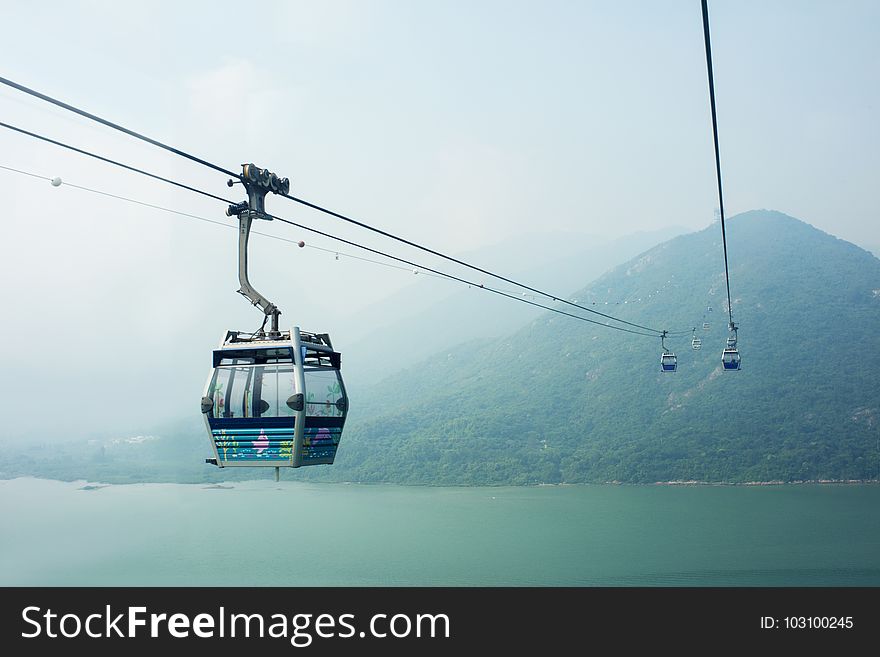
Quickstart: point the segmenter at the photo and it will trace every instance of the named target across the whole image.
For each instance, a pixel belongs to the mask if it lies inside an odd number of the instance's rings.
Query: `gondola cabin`
[[[725,370],[741,370],[741,357],[738,351],[735,347],[728,347],[723,350],[722,359],[722,365]]]
[[[701,339],[699,338],[694,337],[692,340],[692,349],[695,350],[700,350],[702,345],[701,343]]]
[[[328,335],[302,332],[296,326],[288,332],[281,332],[277,339],[231,331],[227,332],[219,348],[213,351],[213,367],[200,403],[215,457],[206,461],[220,467],[239,466],[295,467],[333,463],[348,410],[348,401],[340,372],[341,355],[334,351]]]
[[[661,355],[661,371],[665,373],[666,372],[675,372],[677,367],[677,360],[675,354],[667,351]]]
[[[708,322],[704,322],[702,325],[703,330],[709,331],[708,330],[710,329],[710,325]]]

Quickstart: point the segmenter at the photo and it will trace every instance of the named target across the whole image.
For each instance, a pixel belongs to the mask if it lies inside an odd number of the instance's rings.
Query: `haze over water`
[[[84,488],[85,484],[23,478],[0,482],[0,585],[109,585],[502,586],[656,586],[841,586],[880,585],[880,485],[723,487],[603,486],[430,488],[365,485],[246,482],[219,489],[197,485],[151,484]]]

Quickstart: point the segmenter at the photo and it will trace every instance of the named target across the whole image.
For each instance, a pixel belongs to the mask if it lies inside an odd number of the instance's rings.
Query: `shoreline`
[[[713,482],[696,480],[692,481],[673,480],[671,481],[659,481],[652,484],[635,484],[639,485],[676,486],[785,486],[812,485],[857,485],[876,484],[880,483],[880,479],[821,479],[819,480],[797,480],[788,482],[780,480],[736,482]],[[606,482],[610,484],[623,482]]]
[[[744,487],[797,486],[819,485],[826,486],[857,485],[880,485],[880,479],[821,479],[819,480],[799,480],[788,482],[780,480],[735,482],[717,482],[698,480],[674,480],[650,482],[629,482],[615,481],[574,483],[566,482],[559,483],[507,484],[480,484],[470,485],[442,484],[404,484],[392,482],[326,481],[290,480],[280,483],[293,483],[314,486],[333,485],[387,486],[421,488],[528,488],[589,486],[698,487]],[[148,481],[117,483],[96,481],[80,478],[67,480],[28,475],[21,475],[14,477],[0,478],[0,482],[10,482],[19,479],[31,479],[81,485],[80,490],[95,491],[108,487],[156,485],[172,485],[197,486],[207,490],[234,489],[237,485],[257,483],[276,483],[266,479],[251,479],[235,481],[210,482],[180,481]]]

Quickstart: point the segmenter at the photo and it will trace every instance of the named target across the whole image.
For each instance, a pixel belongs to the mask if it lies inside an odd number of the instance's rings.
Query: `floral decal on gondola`
[[[266,435],[264,430],[261,430],[260,434],[257,439],[258,440],[253,441],[253,444],[256,449],[257,454],[262,454],[266,449],[269,445],[269,441]]]
[[[214,417],[222,417],[225,404],[225,400],[223,392],[224,382],[216,381],[209,387],[208,396],[212,398],[214,402]]]
[[[327,385],[322,399],[317,398],[313,391],[307,392],[306,401],[310,406],[308,410],[308,415],[314,417],[339,417],[343,415],[343,411],[336,406],[337,401],[342,397],[342,388],[338,381]]]

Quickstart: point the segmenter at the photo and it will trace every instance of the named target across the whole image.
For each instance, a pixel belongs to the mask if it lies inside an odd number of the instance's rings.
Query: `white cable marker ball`
[[[54,177],[51,181],[51,185],[55,187],[59,187],[62,183],[62,179],[59,177]]]

